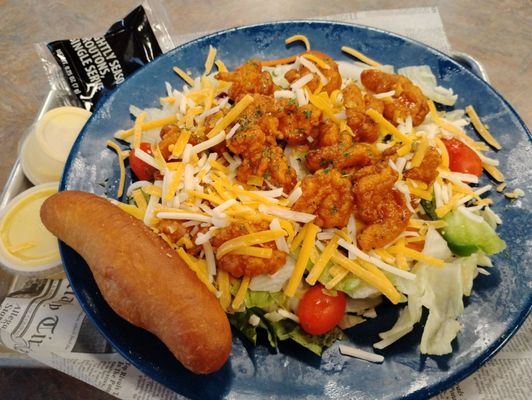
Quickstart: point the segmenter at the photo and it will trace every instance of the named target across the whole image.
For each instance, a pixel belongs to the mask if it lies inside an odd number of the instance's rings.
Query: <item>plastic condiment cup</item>
[[[52,109],[45,114],[42,118],[38,120],[33,131],[27,136],[21,148],[21,162],[24,173],[33,184],[37,185],[42,183],[58,181],[61,177],[67,157],[75,140],[91,114],[89,111],[76,107],[65,106]]]
[[[61,270],[61,262],[57,240],[44,226],[40,218],[40,207],[45,200],[58,191],[58,182],[53,182],[36,186],[21,193],[12,199],[0,213],[0,264],[6,269],[17,274],[41,276]]]

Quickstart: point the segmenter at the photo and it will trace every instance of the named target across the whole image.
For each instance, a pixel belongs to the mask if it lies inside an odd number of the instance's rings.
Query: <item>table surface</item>
[[[513,106],[528,126],[532,126],[532,109],[529,105],[532,76],[530,65],[532,57],[532,2],[528,0],[443,0],[439,1],[421,0],[371,0],[367,1],[339,0],[279,0],[257,1],[233,0],[163,0],[176,34],[219,29],[246,24],[273,20],[307,18],[349,12],[396,8],[438,6],[448,39],[453,49],[471,55],[483,64],[493,85]],[[0,142],[3,146],[0,161],[0,188],[4,186],[15,161],[21,136],[31,127],[49,89],[48,82],[33,44],[60,39],[89,36],[103,32],[116,20],[125,15],[138,4],[138,0],[107,1],[101,0],[84,1],[78,0],[34,1],[30,0],[2,0],[0,20],[0,122]],[[90,386],[54,370],[44,369],[6,369],[0,370],[0,392],[3,399],[111,399],[112,397]]]

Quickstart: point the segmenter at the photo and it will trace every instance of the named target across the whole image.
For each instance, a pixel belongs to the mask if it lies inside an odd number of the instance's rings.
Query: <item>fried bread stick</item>
[[[105,199],[92,194],[78,191],[63,191],[52,196],[41,206],[41,218],[47,229],[81,255],[87,263],[104,298],[115,312],[132,324],[145,329],[156,335],[186,368],[198,374],[207,374],[218,370],[226,361],[231,351],[232,341],[229,322],[218,300],[195,275],[172,248],[154,232],[142,223]]]

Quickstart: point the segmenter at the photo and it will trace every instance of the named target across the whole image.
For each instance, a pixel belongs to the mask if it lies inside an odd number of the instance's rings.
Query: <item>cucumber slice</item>
[[[447,214],[443,219],[447,223],[446,227],[441,229],[440,232],[447,242],[452,252],[460,256],[468,256],[481,249],[486,254],[491,255],[500,252],[506,248],[506,243],[500,238],[492,227],[485,221],[479,222],[473,221],[456,210]]]

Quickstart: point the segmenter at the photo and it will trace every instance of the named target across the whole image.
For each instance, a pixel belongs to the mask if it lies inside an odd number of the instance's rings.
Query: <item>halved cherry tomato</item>
[[[326,333],[333,329],[341,320],[345,314],[346,306],[345,294],[338,291],[335,296],[325,293],[324,285],[316,285],[308,290],[304,295],[299,304],[298,309],[298,316],[300,320],[300,324],[303,330],[310,334],[318,335]]]
[[[453,138],[451,139],[442,139],[449,155],[449,166],[450,170],[456,172],[472,174],[480,177],[482,173],[482,162],[478,155],[468,146],[459,140]]]
[[[135,151],[136,150],[132,149],[129,156],[129,161],[130,167],[133,172],[138,179],[143,180],[153,180],[156,169],[135,156]],[[140,149],[147,153],[151,155],[152,153],[150,144],[146,142],[142,142],[140,145]]]

